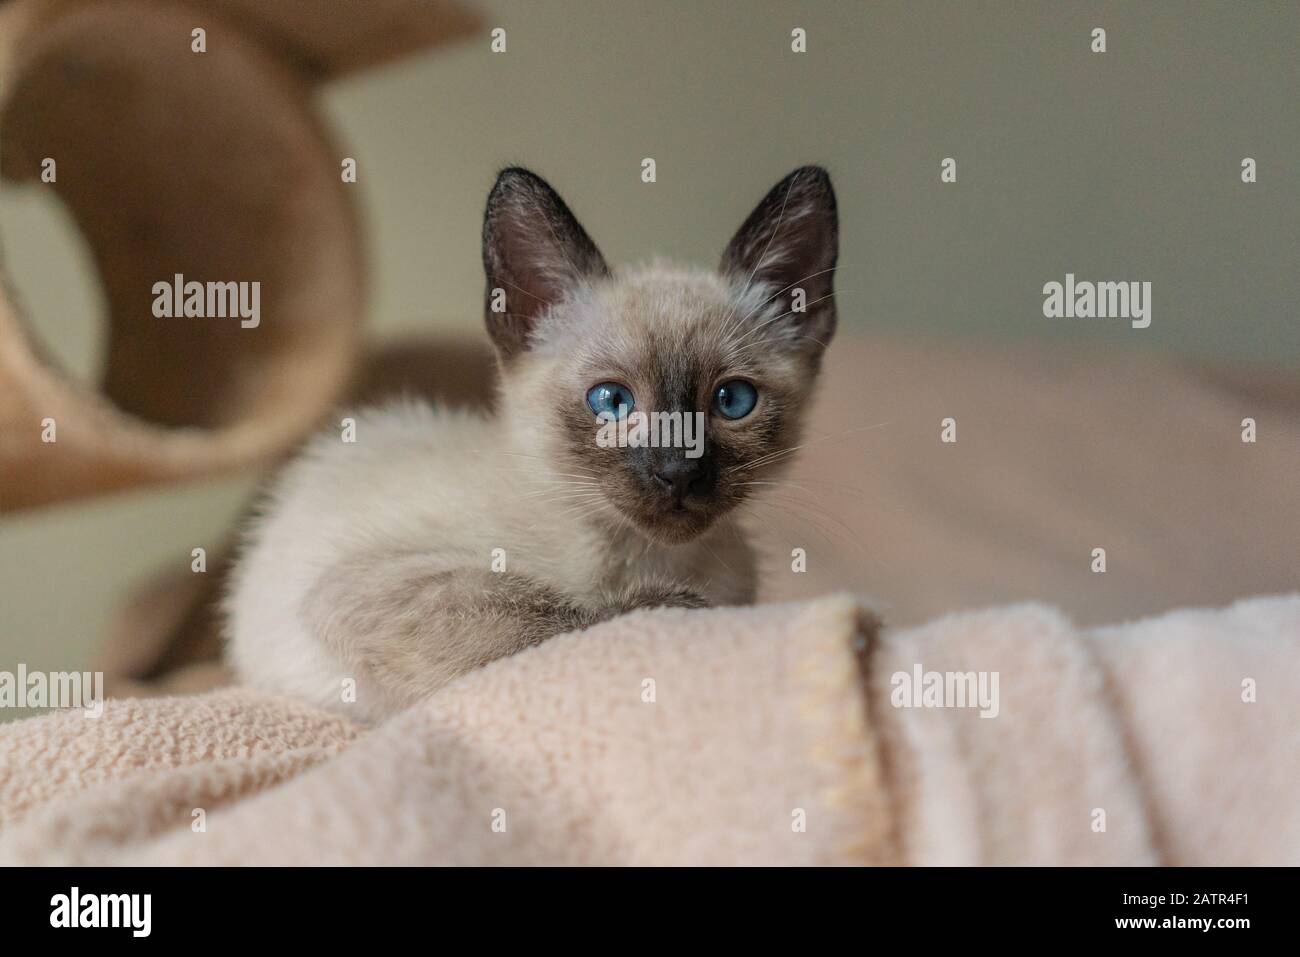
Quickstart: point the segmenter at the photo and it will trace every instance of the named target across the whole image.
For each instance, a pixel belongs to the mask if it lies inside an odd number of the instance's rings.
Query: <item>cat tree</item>
[[[23,319],[7,285],[0,292],[0,510],[12,511],[138,486],[211,475],[271,460],[298,440],[345,389],[357,364],[364,299],[363,256],[352,199],[339,171],[346,152],[335,146],[312,106],[313,92],[325,81],[470,34],[479,25],[476,15],[455,3],[424,0],[292,0],[12,0],[0,4],[0,172],[6,180],[42,183],[64,202],[91,251],[107,306],[106,362],[97,388],[78,383],[56,368],[31,334],[41,317]],[[179,273],[197,280],[260,281],[262,321],[255,330],[226,319],[167,319],[154,316],[152,286]],[[197,52],[194,31],[202,29],[204,52]]]

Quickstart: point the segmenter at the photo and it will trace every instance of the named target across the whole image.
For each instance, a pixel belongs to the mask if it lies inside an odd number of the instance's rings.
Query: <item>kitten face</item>
[[[804,167],[776,186],[731,240],[717,273],[657,266],[613,274],[564,203],[543,181],[522,171],[506,170],[489,199],[484,254],[488,275],[488,325],[502,362],[502,412],[517,443],[553,472],[587,484],[589,509],[663,542],[683,542],[701,533],[784,465],[797,441],[822,351],[834,331],[835,315],[831,295],[836,246],[835,199],[824,171]]]

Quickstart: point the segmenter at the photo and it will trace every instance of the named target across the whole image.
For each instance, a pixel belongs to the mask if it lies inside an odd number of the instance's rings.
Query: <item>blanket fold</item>
[[[1300,862],[1295,755],[1300,736],[1300,596],[1254,599],[1217,611],[1188,611],[1099,631],[1080,631],[1054,609],[1032,605],[953,615],[907,631],[881,631],[872,612],[850,596],[833,596],[809,602],[748,608],[640,612],[562,637],[469,674],[420,705],[373,729],[282,699],[232,688],[188,698],[110,700],[98,719],[70,711],[0,727],[0,862],[7,864],[1192,864]]]

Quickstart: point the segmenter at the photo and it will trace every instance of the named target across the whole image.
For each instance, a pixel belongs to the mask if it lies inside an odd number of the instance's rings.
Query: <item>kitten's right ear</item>
[[[506,359],[527,348],[532,333],[545,311],[571,294],[578,287],[610,272],[600,252],[559,195],[540,176],[519,167],[502,170],[488,197],[483,229],[483,258],[487,281],[486,320],[489,333],[500,354]]]

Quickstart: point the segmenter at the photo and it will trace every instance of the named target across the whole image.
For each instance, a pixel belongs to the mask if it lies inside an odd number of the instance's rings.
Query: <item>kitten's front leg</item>
[[[369,688],[372,699],[377,691],[383,702],[367,702],[367,713],[389,714],[419,701],[461,674],[560,634],[589,626],[617,613],[617,609],[592,609],[544,584],[519,575],[479,569],[442,569],[431,567],[427,556],[401,556],[346,563],[323,575],[307,596],[303,609],[309,629],[357,676],[359,690]]]
[[[357,678],[360,692],[383,700],[366,702],[367,714],[388,715],[419,701],[461,674],[566,632],[582,629],[626,612],[653,607],[705,607],[706,599],[688,588],[665,584],[644,584],[592,604],[583,603],[550,586],[524,576],[481,569],[441,569],[421,555],[370,558],[341,564],[322,576],[308,594],[302,609],[309,629]]]
[[[710,603],[702,594],[688,587],[668,584],[637,585],[619,593],[610,602],[610,607],[616,613],[629,613],[637,610],[662,607],[697,608],[709,607]]]

